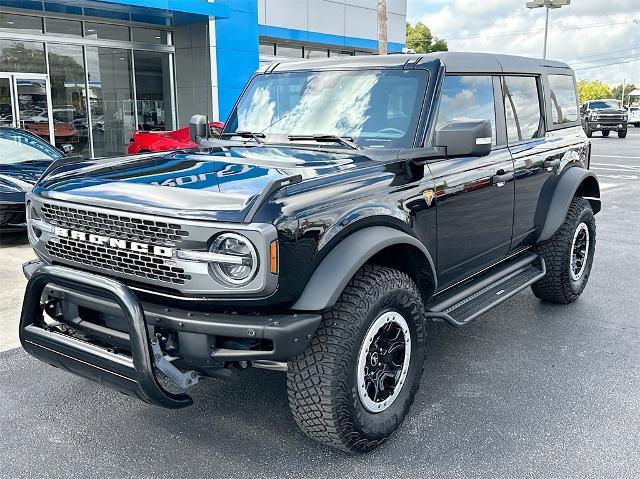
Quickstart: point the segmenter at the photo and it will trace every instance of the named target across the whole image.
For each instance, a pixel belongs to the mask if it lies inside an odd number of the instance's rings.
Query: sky
[[[578,79],[599,80],[611,85],[621,84],[623,79],[640,86],[640,0],[572,0],[570,5],[550,10],[547,58],[568,62],[575,70]],[[545,15],[545,8],[529,9],[525,8],[526,0],[408,0],[407,18],[409,22],[423,21],[435,35],[447,40],[450,51],[490,52],[542,57]],[[618,64],[605,66],[610,63]]]

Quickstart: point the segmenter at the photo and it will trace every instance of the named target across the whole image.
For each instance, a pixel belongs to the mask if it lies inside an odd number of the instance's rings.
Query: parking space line
[[[594,154],[590,155],[593,157],[610,158],[617,158],[636,159],[640,159],[640,156],[632,156],[612,155],[605,155]]]

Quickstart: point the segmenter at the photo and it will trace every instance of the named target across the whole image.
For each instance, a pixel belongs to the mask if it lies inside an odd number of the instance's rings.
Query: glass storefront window
[[[273,43],[260,43],[259,46],[259,54],[262,55],[275,55],[275,44]]]
[[[13,109],[12,104],[10,78],[0,78],[0,127],[9,127],[13,126]]]
[[[104,24],[87,22],[85,25],[85,37],[89,38],[98,39],[129,41],[130,37],[129,27],[125,26]]]
[[[306,47],[304,49],[304,57],[308,59],[319,58],[327,58],[328,56],[328,50],[326,49],[317,49]]]
[[[31,34],[35,33],[37,34],[42,33],[43,29],[42,24],[42,18],[36,17],[3,13],[0,13],[0,31],[10,31],[16,33],[27,33]]]
[[[82,37],[82,22],[80,21],[59,19],[51,18],[46,18],[46,29],[47,33],[55,34],[61,36],[75,36]]]
[[[293,58],[302,58],[302,46],[298,46],[276,45],[276,56],[282,57]]]
[[[332,50],[331,49],[329,57],[341,57],[354,56],[354,52],[352,51],[344,51]]]
[[[74,153],[86,157],[90,157],[88,119],[87,110],[83,48],[74,45],[48,44],[48,50],[52,107],[52,114],[54,122],[55,146],[70,145],[74,146]]]
[[[16,40],[8,40],[0,39],[0,71],[7,72],[34,73],[46,73],[46,64],[44,50],[44,44],[40,42],[35,42]]]
[[[160,44],[164,45],[168,44],[168,36],[166,31],[160,30],[151,29],[143,28],[132,28],[131,32],[133,42],[136,42],[152,44]]]
[[[134,51],[134,58],[138,119],[137,128],[142,131],[174,130],[171,95],[170,70],[169,66],[170,58],[169,54],[143,51]]]
[[[131,57],[130,52],[126,50],[98,47],[86,47],[89,84],[89,93],[88,98],[90,105],[94,152],[94,157],[114,156],[126,154],[128,144],[135,126],[133,95],[133,87]]]

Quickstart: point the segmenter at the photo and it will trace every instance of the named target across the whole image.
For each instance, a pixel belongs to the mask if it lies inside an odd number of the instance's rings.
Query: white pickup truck
[[[640,106],[630,106],[628,109],[628,124],[632,124],[636,127],[640,127]]]

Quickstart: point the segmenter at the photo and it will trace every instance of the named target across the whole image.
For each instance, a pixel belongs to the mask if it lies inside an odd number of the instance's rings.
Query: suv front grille
[[[41,219],[54,226],[81,232],[158,246],[172,247],[190,234],[178,224],[160,221],[153,218],[143,218],[121,214],[117,211],[101,210],[48,203],[42,203],[40,210]],[[132,251],[81,241],[68,237],[52,237],[46,244],[47,251],[54,258],[138,278],[178,285],[184,284],[193,278],[184,269],[175,265],[171,259],[144,252]]]
[[[89,233],[124,239],[161,246],[174,246],[176,242],[189,235],[188,231],[182,230],[181,225],[147,219],[142,219],[119,214],[98,212],[74,207],[61,206],[54,204],[44,203],[41,208],[41,214],[48,223],[59,227],[77,230]]]
[[[192,277],[185,273],[183,269],[178,267],[167,265],[164,259],[153,255],[134,252],[80,242],[67,238],[57,238],[49,241],[46,246],[50,255],[57,258],[101,269],[109,270],[142,278],[176,284],[183,284]]]

